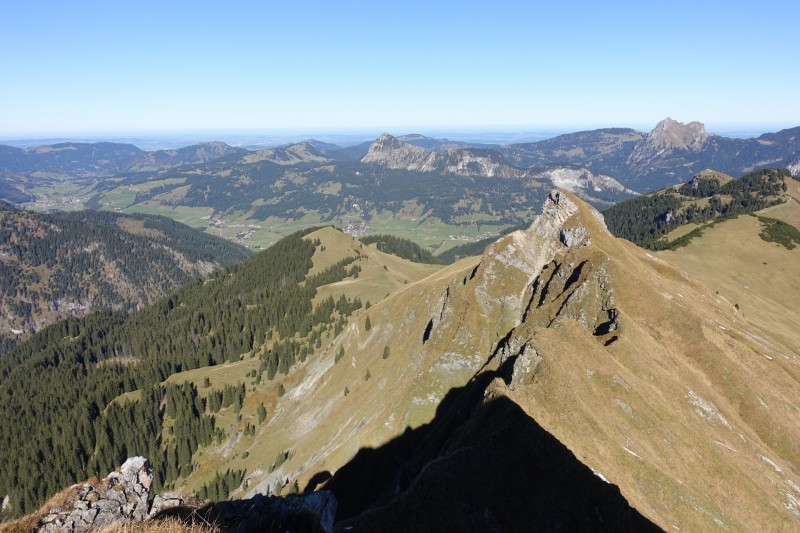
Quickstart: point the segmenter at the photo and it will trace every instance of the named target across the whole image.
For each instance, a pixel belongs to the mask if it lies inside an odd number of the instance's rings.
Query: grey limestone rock
[[[585,245],[589,245],[591,243],[587,229],[583,226],[580,225],[573,228],[564,228],[560,231],[559,238],[562,243],[569,248],[576,248]]]
[[[163,511],[183,505],[184,501],[180,496],[174,493],[169,492],[167,493],[156,495],[153,500],[149,514],[149,517],[152,517]]]
[[[520,384],[535,373],[539,366],[544,360],[532,346],[525,344],[514,362],[513,370],[509,387],[512,391]]]
[[[152,469],[143,457],[134,457],[126,461],[121,467],[95,486],[86,484],[73,486],[74,496],[61,508],[51,509],[40,521],[34,531],[46,533],[65,532],[72,533],[94,531],[118,522],[133,524],[156,517],[161,512],[186,505],[188,501],[173,492],[154,496],[152,507],[148,503],[152,481]],[[248,500],[220,502],[212,505],[221,520],[241,532],[250,531],[260,531],[265,523],[286,525],[288,531],[301,528],[331,532],[338,502],[328,490],[304,495],[291,495],[285,498],[258,495]]]
[[[85,485],[76,490],[74,499],[67,509],[53,508],[41,520],[37,530],[43,532],[59,531],[70,532],[80,532],[94,530],[119,521],[127,521],[142,520],[148,516],[148,501],[152,478],[152,472],[145,458],[135,457],[127,460],[118,471],[110,473],[98,486]]]

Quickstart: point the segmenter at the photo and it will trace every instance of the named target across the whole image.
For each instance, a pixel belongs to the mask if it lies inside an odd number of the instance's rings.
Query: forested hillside
[[[672,248],[683,245],[700,231],[690,232],[674,239],[664,238],[668,233],[685,224],[697,224],[756,211],[786,201],[784,194],[787,189],[786,180],[793,179],[787,169],[765,169],[750,173],[738,179],[708,171],[700,173],[689,182],[657,191],[653,193],[622,202],[604,211],[605,222],[615,236],[627,239],[641,246],[655,250]]]
[[[436,256],[416,243],[408,239],[400,238],[391,235],[381,234],[369,235],[359,240],[365,244],[371,244],[375,243],[378,250],[385,253],[389,253],[416,263],[421,263],[434,264],[439,262]]]
[[[283,239],[263,253],[216,274],[207,282],[196,280],[142,311],[131,313],[106,311],[59,322],[45,329],[0,358],[0,472],[0,494],[9,494],[9,514],[29,512],[58,489],[99,472],[102,476],[130,455],[145,455],[153,464],[158,488],[190,472],[193,452],[224,434],[215,425],[214,414],[221,409],[240,407],[245,393],[244,386],[217,392],[207,390],[201,399],[195,386],[164,386],[158,384],[176,372],[254,356],[262,360],[255,379],[273,379],[288,372],[292,365],[314,355],[315,343],[323,331],[340,327],[346,316],[361,306],[360,300],[329,297],[311,306],[318,287],[358,274],[349,257],[312,276],[308,276],[317,242],[307,240],[299,233]],[[139,390],[133,401],[111,402],[122,393]]]
[[[473,205],[480,205],[482,214],[493,216],[493,225],[502,226],[511,221],[520,222],[519,212],[542,202],[548,190],[544,184],[521,179],[489,180],[479,177],[444,174],[434,176],[425,172],[391,169],[354,162],[342,162],[314,167],[304,161],[289,168],[269,161],[253,161],[244,158],[234,161],[222,160],[200,165],[156,173],[136,173],[120,175],[121,181],[97,185],[95,199],[87,205],[97,207],[104,203],[111,190],[123,187],[136,187],[147,180],[164,184],[138,192],[130,205],[164,205],[194,207],[211,207],[218,213],[248,212],[251,220],[265,220],[275,217],[282,219],[301,219],[309,213],[317,214],[324,223],[351,212],[355,203],[368,221],[371,212],[400,211],[405,202],[414,200],[442,222],[452,225],[462,223],[460,218],[474,214]],[[613,195],[608,199],[616,199],[627,196]]]
[[[165,217],[90,211],[48,214],[12,209],[0,206],[0,354],[14,343],[58,319],[99,309],[130,310],[153,302],[172,290],[196,277],[209,275],[213,269],[240,261],[251,255],[246,249],[217,237],[202,233]]]

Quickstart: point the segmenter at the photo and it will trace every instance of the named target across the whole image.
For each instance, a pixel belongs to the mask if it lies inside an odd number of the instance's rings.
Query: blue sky
[[[111,134],[296,130],[404,130],[431,128],[491,128],[598,126],[651,126],[668,115],[680,121],[699,120],[709,125],[752,124],[800,125],[800,47],[796,35],[800,4],[788,1],[662,2],[368,2],[204,1],[182,2],[56,2],[9,0],[0,9],[0,138],[77,134]]]

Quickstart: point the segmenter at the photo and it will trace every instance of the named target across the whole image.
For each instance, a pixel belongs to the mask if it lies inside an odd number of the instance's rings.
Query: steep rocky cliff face
[[[798,177],[800,177],[800,159],[797,159],[789,164],[787,167],[790,172],[791,172],[793,176]]]
[[[660,158],[664,158],[676,150],[692,152],[700,152],[709,137],[702,123],[695,121],[685,124],[674,120],[670,118],[666,118],[657,124],[655,128],[640,141],[636,144],[634,149],[628,158],[628,163],[633,167],[641,171],[646,171],[648,167]]]
[[[403,142],[388,134],[382,134],[370,147],[368,153],[362,158],[361,163],[379,165],[385,168],[473,177],[492,178],[497,177],[527,180],[531,182],[542,183],[568,190],[588,200],[592,200],[592,194],[608,192],[630,195],[638,193],[625,187],[615,179],[609,176],[596,174],[584,168],[555,167],[544,170],[527,170],[510,165],[499,151],[491,149],[459,148],[445,148],[434,151]]]
[[[362,163],[379,164],[391,168],[418,168],[424,165],[425,161],[431,156],[432,152],[424,148],[403,142],[388,133],[385,133],[380,136],[371,144],[367,153],[361,160]]]
[[[605,191],[614,191],[628,195],[638,195],[639,193],[622,185],[619,181],[607,175],[599,174],[590,171],[584,168],[554,168],[534,174],[536,178],[549,180],[554,186],[576,194],[584,193],[590,195],[594,193]]]
[[[465,176],[501,177],[523,177],[525,172],[506,163],[496,151],[467,148],[455,148],[433,151],[404,142],[384,132],[371,146],[368,152],[360,161],[366,164],[377,164],[388,168],[414,171],[447,173]]]

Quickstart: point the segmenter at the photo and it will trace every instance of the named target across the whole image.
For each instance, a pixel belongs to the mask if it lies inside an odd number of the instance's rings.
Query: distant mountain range
[[[736,176],[763,168],[785,167],[796,174],[800,171],[800,127],[748,139],[729,138],[707,133],[700,122],[681,123],[667,118],[648,133],[620,127],[567,134],[534,143],[494,146],[427,137],[415,134],[396,137],[385,133],[373,142],[344,148],[312,140],[252,152],[220,143],[205,143],[176,150],[145,152],[129,144],[98,143],[94,144],[67,143],[24,149],[0,146],[0,198],[19,204],[25,203],[39,209],[92,208],[163,214],[241,242],[262,247],[300,227],[332,223],[369,232],[372,220],[382,220],[381,230],[417,240],[434,251],[445,251],[455,239],[481,240],[528,219],[553,186],[566,189],[600,209],[647,191],[684,182],[706,168]],[[433,226],[440,232],[422,231]]]
[[[591,201],[593,193],[614,192],[635,196],[635,191],[628,189],[616,180],[608,176],[596,175],[584,168],[568,168],[560,167],[537,170],[524,169],[511,165],[501,153],[494,149],[460,146],[443,143],[436,146],[434,151],[403,141],[388,134],[383,134],[370,146],[366,155],[361,159],[361,163],[376,165],[391,169],[471,177],[504,178],[530,180],[542,183],[549,183],[568,190]]]
[[[741,175],[760,168],[789,167],[796,173],[800,170],[800,127],[765,134],[753,139],[729,138],[707,133],[703,124],[699,122],[682,123],[668,118],[660,122],[650,133],[622,128],[602,129],[563,135],[536,143],[509,145],[499,149],[512,163],[524,167],[534,167],[540,165],[581,165],[595,172],[607,174],[639,192],[644,192],[683,182],[703,169],[712,169],[732,175]]]
[[[80,178],[95,178],[110,177],[121,173],[153,171],[191,164],[205,163],[227,155],[247,153],[244,149],[232,147],[222,142],[208,142],[173,150],[144,151],[131,144],[102,142],[98,143],[63,143],[23,149],[9,146],[0,146],[0,197],[17,203],[31,200],[36,197],[25,190],[30,183],[61,177]]]
[[[421,135],[408,135],[397,137],[397,141],[434,152],[451,152],[455,149],[482,149],[481,155],[520,169],[571,168],[582,167],[595,174],[605,175],[634,190],[645,192],[685,181],[688,177],[708,168],[734,175],[741,175],[760,168],[788,168],[795,174],[800,173],[800,127],[764,134],[756,138],[746,139],[726,137],[706,132],[704,124],[695,121],[685,124],[666,117],[649,133],[627,128],[611,128],[571,133],[532,143],[504,145],[479,145],[454,141],[432,139]],[[369,149],[386,143],[380,137],[377,142],[359,147]],[[402,158],[388,163],[394,168],[402,167]],[[408,154],[409,150],[395,143],[394,150]],[[435,160],[443,161],[442,157],[428,156],[435,169]],[[491,177],[494,165],[483,169]]]
[[[566,188],[601,208],[636,194],[612,178],[580,167],[521,168],[510,163],[498,150],[430,140],[414,135],[411,142],[437,146],[434,151],[385,134],[368,146],[343,149],[313,140],[264,150],[235,152],[225,149],[213,155],[228,154],[206,162],[178,165],[197,156],[198,148],[183,149],[187,156],[166,158],[160,153],[141,154],[129,147],[119,147],[120,157],[114,168],[110,160],[92,157],[89,145],[73,151],[88,154],[61,174],[42,172],[42,168],[56,169],[58,162],[41,161],[26,172],[16,159],[1,184],[6,199],[20,203],[20,199],[35,197],[37,201],[26,204],[37,209],[70,208],[90,208],[132,212],[160,213],[242,242],[255,235],[248,243],[269,243],[289,228],[334,223],[343,227],[350,223],[366,232],[373,219],[387,220],[389,233],[396,227],[407,228],[398,236],[418,239],[418,227],[430,238],[421,243],[435,250],[447,241],[489,237],[530,217],[553,185]],[[130,169],[112,176],[103,176],[113,168]],[[16,156],[31,157],[30,153],[14,149]],[[52,153],[48,148],[38,148],[35,152]],[[145,170],[156,165],[164,167],[157,170]]]
[[[110,176],[126,172],[155,170],[190,164],[204,163],[231,154],[244,154],[246,150],[230,146],[221,142],[213,141],[171,150],[161,150],[146,152],[133,145],[106,142],[94,143],[65,143],[22,149],[9,146],[0,146],[0,172],[7,173],[23,172],[27,173],[36,172],[62,174],[69,174],[82,177]]]
[[[382,136],[374,142],[343,148],[334,144],[313,140],[252,152],[217,142],[208,142],[173,150],[144,151],[131,144],[109,143],[61,143],[23,149],[0,145],[0,172],[6,175],[44,173],[89,177],[104,177],[131,172],[154,171],[185,165],[202,164],[227,156],[244,156],[247,163],[264,160],[288,166],[298,163],[319,163],[329,160],[358,160],[368,156],[363,162],[380,162],[369,151],[386,152],[389,148],[411,154],[410,145],[434,153],[477,149],[479,156],[501,161],[518,168],[539,170],[553,166],[585,167],[592,172],[609,176],[629,187],[642,192],[685,181],[686,177],[709,167],[735,176],[764,167],[789,167],[796,173],[800,168],[800,127],[765,134],[753,139],[730,138],[708,133],[701,122],[682,123],[666,117],[649,133],[627,128],[611,128],[565,134],[538,142],[506,145],[479,144],[446,139],[436,139],[417,134],[390,137]],[[393,169],[401,168],[402,159],[391,163]],[[418,171],[416,160],[405,169]],[[387,144],[389,137],[397,142]],[[443,157],[433,156],[441,162]]]

